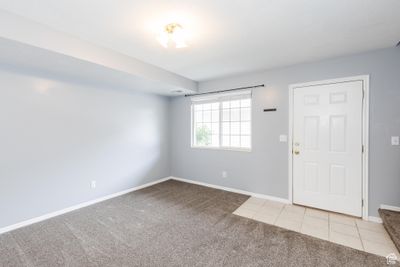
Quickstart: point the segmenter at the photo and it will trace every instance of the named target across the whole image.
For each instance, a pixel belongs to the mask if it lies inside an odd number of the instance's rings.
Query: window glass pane
[[[211,122],[211,111],[204,111],[203,114],[203,122]]]
[[[202,111],[198,111],[196,112],[195,113],[195,122],[202,122]]]
[[[219,110],[214,110],[216,111],[212,111],[212,122],[218,122],[219,120],[219,112],[220,114]]]
[[[238,108],[234,108],[236,109],[231,109],[231,121],[240,121],[240,109]]]
[[[203,123],[203,127],[206,127],[207,129],[207,130],[211,131],[211,123]]]
[[[241,135],[250,135],[251,129],[250,130],[251,125],[250,127],[250,122],[241,122]]]
[[[231,134],[234,135],[239,135],[240,133],[240,122],[232,122],[231,125]]]
[[[201,146],[207,146],[211,144],[211,129],[208,128],[207,125],[203,124],[197,124],[195,134],[195,139],[196,145]]]
[[[230,119],[230,110],[228,109],[224,109],[222,113],[222,120],[225,121],[229,121]]]
[[[241,111],[241,121],[250,121],[251,117],[250,108],[242,108]]]
[[[230,123],[228,122],[223,122],[222,127],[222,134],[227,135],[231,134],[230,133]]]
[[[244,148],[250,148],[250,136],[241,136],[241,147]]]
[[[223,109],[231,108],[230,107],[230,102],[229,101],[225,101],[223,102],[222,103]]]
[[[211,104],[212,110],[219,110],[220,103],[218,102],[214,103]]]
[[[222,146],[229,147],[230,145],[230,136],[228,135],[223,135],[222,138]]]
[[[242,99],[241,102],[241,107],[250,107],[251,103],[251,100],[249,99]]]
[[[240,136],[231,136],[231,147],[240,147]]]
[[[208,104],[203,104],[203,110],[211,110],[211,103],[206,103]]]
[[[239,108],[240,106],[240,100],[232,100],[230,104],[231,104],[231,108]]]
[[[201,111],[202,109],[202,105],[201,104],[198,104],[194,105],[194,110],[197,111]]]
[[[219,134],[219,123],[212,123],[212,127],[211,125],[212,129],[210,130],[212,130],[212,134]]]

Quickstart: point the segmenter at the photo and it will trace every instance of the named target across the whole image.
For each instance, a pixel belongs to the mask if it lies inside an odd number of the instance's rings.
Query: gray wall
[[[288,86],[293,83],[297,83],[351,76],[370,74],[370,151],[369,208],[370,216],[377,216],[377,210],[380,204],[400,206],[400,146],[390,146],[390,135],[400,135],[400,48],[393,48],[373,52],[285,68],[199,83],[200,91],[209,91],[265,83],[267,88],[254,89],[253,94],[253,148],[251,153],[242,152],[195,149],[190,147],[190,99],[181,97],[174,98],[171,103],[171,150],[172,160],[171,171],[173,176],[265,194],[282,198],[288,198],[288,168],[287,143],[279,143],[279,134],[288,134]],[[265,113],[261,110],[275,106],[279,111],[271,113]],[[225,169],[228,173],[228,178],[222,178],[221,173]]]
[[[98,88],[12,72],[1,69],[0,74],[0,228],[28,219],[149,182],[170,175],[168,115],[169,100],[165,97],[142,94],[114,88]],[[90,180],[97,180],[97,189],[90,189]]]
[[[152,181],[170,175],[284,198],[288,198],[287,143],[279,143],[278,136],[288,132],[288,84],[366,74],[371,74],[370,140],[370,215],[376,215],[380,204],[400,206],[400,146],[390,146],[390,135],[400,135],[400,49],[387,49],[369,53],[218,80],[199,83],[202,91],[265,83],[268,87],[254,90],[253,109],[253,152],[243,152],[195,149],[190,148],[190,99],[181,97],[172,99],[130,91],[72,83],[38,75],[30,75],[4,69],[0,70],[0,228],[28,219]],[[263,113],[262,108],[277,107],[278,111],[274,113]],[[90,180],[97,180],[97,189],[90,189]],[[220,178],[223,170],[228,172],[228,178]]]

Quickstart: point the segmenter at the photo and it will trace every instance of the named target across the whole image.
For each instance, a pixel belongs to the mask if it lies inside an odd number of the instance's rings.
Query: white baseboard
[[[208,187],[222,190],[246,195],[269,200],[283,203],[287,204],[291,204],[289,200],[287,199],[272,196],[263,194],[255,193],[243,190],[226,187],[187,179],[170,176],[148,183],[112,194],[92,200],[82,203],[60,210],[46,214],[27,220],[8,226],[0,228],[0,234],[1,234],[23,227],[42,221],[88,206],[135,191],[169,180],[174,180]],[[400,208],[398,207],[386,205],[381,205],[381,208],[384,209],[396,211],[400,211]],[[381,218],[372,216],[368,216],[368,220],[373,222],[382,223]]]
[[[381,209],[385,209],[387,210],[400,212],[400,207],[388,205],[381,204],[380,207]]]
[[[241,194],[248,195],[255,197],[269,200],[279,202],[286,204],[293,204],[287,199],[281,198],[263,194],[255,193],[247,191],[231,188],[226,187],[202,182],[181,178],[171,176],[171,179],[183,182],[199,185],[208,187],[222,190]],[[367,220],[373,222],[378,223],[382,223],[382,222],[381,218],[372,216],[369,216]]]
[[[368,222],[369,221],[377,223],[382,223],[382,219],[378,217],[373,216],[369,216],[368,218]]]
[[[113,198],[144,188],[166,181],[172,179],[172,177],[167,177],[155,181],[125,190],[115,193],[102,197],[82,203],[60,210],[46,214],[27,220],[8,226],[0,228],[0,234],[1,234],[23,227],[42,221],[76,210],[85,207],[107,200]]]
[[[237,193],[251,196],[255,197],[269,200],[283,203],[288,204],[291,202],[287,199],[271,196],[263,194],[255,193],[247,191],[232,188],[201,182],[196,181],[182,178],[175,177],[171,177],[171,179],[183,182],[199,185],[208,187],[222,190]]]

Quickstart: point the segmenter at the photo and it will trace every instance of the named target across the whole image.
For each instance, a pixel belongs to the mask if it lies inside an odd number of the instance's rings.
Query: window
[[[220,128],[220,102],[213,102],[215,103],[193,104],[194,116],[194,146],[200,146],[219,147],[220,142],[220,134],[219,136]]]
[[[217,97],[199,98],[192,98],[192,147],[231,149],[251,150],[251,94],[247,90],[246,92],[234,93],[221,95]]]

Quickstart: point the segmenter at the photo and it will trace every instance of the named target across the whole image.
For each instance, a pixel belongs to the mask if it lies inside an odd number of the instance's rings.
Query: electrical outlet
[[[93,182],[92,180],[90,185],[92,189],[95,189],[96,187],[96,182],[94,179]]]
[[[222,174],[222,178],[227,178],[228,176],[227,172],[225,171],[223,171]]]
[[[400,145],[400,143],[399,136],[392,136],[391,139],[391,145],[396,146]]]
[[[287,142],[287,138],[288,140],[287,135],[282,134],[282,135],[279,136],[279,141],[282,142]]]

